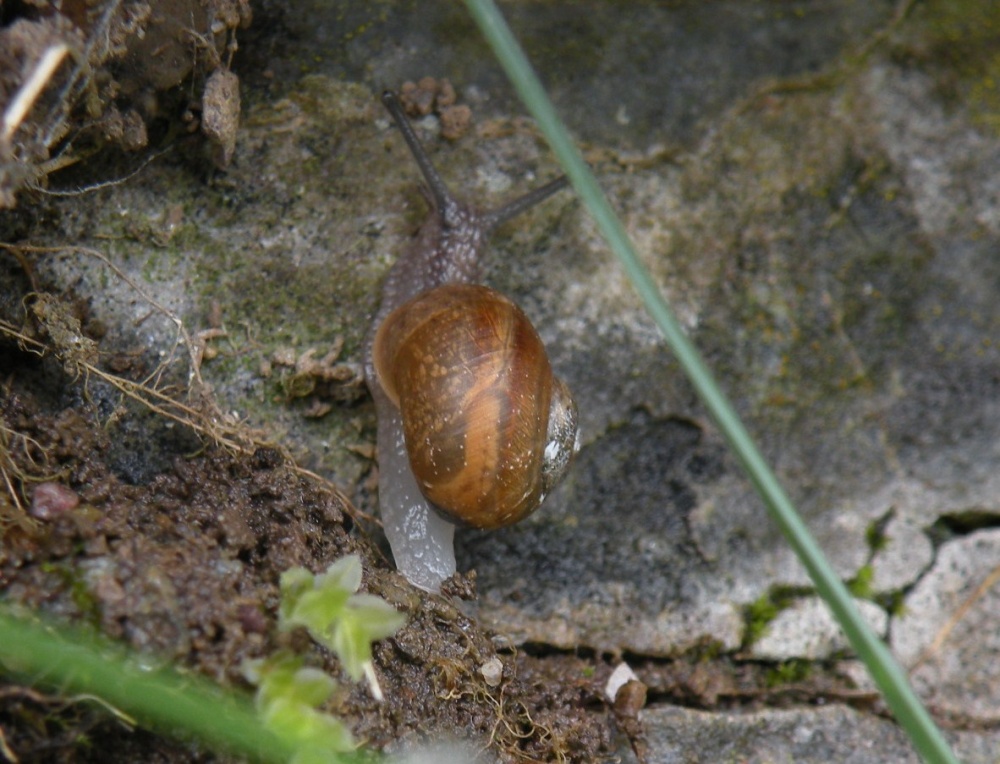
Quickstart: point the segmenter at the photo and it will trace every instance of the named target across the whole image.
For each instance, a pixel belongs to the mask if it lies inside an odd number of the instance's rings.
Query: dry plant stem
[[[101,251],[83,247],[41,247],[30,245],[16,245],[0,241],[0,247],[12,252],[46,254],[68,253],[80,254],[97,259],[133,290],[158,313],[166,318],[176,326],[178,336],[165,360],[160,363],[146,380],[154,378],[173,362],[178,344],[185,344],[189,349],[190,365],[189,382],[196,382],[199,386],[204,384],[200,374],[200,369],[195,363],[196,358],[194,350],[195,345],[180,318],[175,314],[157,301],[115,265]]]
[[[130,731],[138,727],[138,721],[99,696],[88,694],[80,694],[66,698],[44,694],[30,687],[16,685],[8,687],[0,688],[0,700],[8,698],[24,699],[57,713],[78,703],[93,703],[100,706]],[[21,761],[7,743],[3,728],[0,726],[0,759],[17,764]]]
[[[67,41],[55,42],[47,48],[9,103],[0,118],[0,146],[10,153],[13,149],[12,142],[17,131],[29,114],[41,95],[50,84],[67,56],[72,56],[75,64],[53,101],[53,106],[36,121],[45,131],[38,141],[48,150],[65,136],[67,131],[66,117],[89,85],[94,72],[94,67],[106,54],[111,44],[108,31],[122,0],[110,0],[89,34],[88,44],[81,50]],[[40,177],[76,161],[75,157],[61,158],[50,159],[35,169]],[[30,186],[38,186],[34,181]]]
[[[7,743],[3,729],[0,726],[0,754],[13,764],[19,764],[20,760],[13,751],[12,751]]]
[[[936,655],[947,640],[954,629],[967,614],[974,604],[986,594],[1000,579],[1000,565],[997,565],[965,600],[960,605],[938,632],[934,639],[921,653],[909,668],[910,673]]]
[[[107,6],[100,20],[94,25],[89,43],[77,58],[78,65],[67,81],[53,107],[44,121],[50,127],[44,139],[44,144],[51,147],[65,132],[64,118],[81,93],[85,90],[93,74],[91,62],[98,58],[102,58],[110,45],[108,31],[113,17],[121,4],[121,0],[112,0]],[[99,53],[98,50],[101,45],[105,46]]]
[[[172,146],[160,151],[150,154],[134,170],[123,176],[91,184],[80,188],[68,190],[54,190],[42,187],[36,183],[27,184],[32,190],[43,195],[54,197],[73,197],[120,185],[127,182],[137,176],[152,162],[171,151]],[[57,155],[41,165],[45,174],[51,173],[70,165],[82,158],[80,156],[64,157]]]
[[[205,424],[199,421],[204,417],[204,413],[171,398],[159,390],[148,386],[145,382],[135,382],[104,371],[88,362],[76,360],[76,364],[81,372],[94,376],[108,383],[130,398],[141,403],[157,414],[186,425],[215,442],[231,450],[245,453],[254,450],[247,445],[274,447],[260,440],[248,439],[244,428],[228,423],[220,424],[214,421]],[[0,332],[17,340],[25,350],[41,355],[52,349],[45,344],[24,334],[7,322],[0,320]]]
[[[27,514],[20,498],[19,492],[15,486],[11,478],[11,473],[14,469],[8,469],[11,462],[7,445],[7,440],[6,436],[8,431],[4,427],[4,435],[3,442],[0,446],[4,449],[0,459],[0,473],[2,475],[5,486],[18,515],[17,520],[19,524],[21,521],[27,522]]]
[[[346,495],[332,482],[296,464],[287,449],[266,439],[264,435],[249,428],[246,424],[223,413],[210,395],[201,375],[200,366],[205,341],[191,336],[180,317],[157,301],[99,251],[83,247],[41,247],[0,242],[0,248],[10,252],[24,265],[23,253],[46,254],[68,252],[95,258],[138,294],[156,312],[174,324],[177,336],[166,358],[143,380],[136,382],[105,371],[86,360],[77,358],[26,335],[13,325],[0,320],[0,332],[17,340],[26,351],[43,355],[50,351],[89,379],[91,375],[111,385],[125,396],[139,403],[158,415],[187,426],[212,442],[236,453],[249,454],[261,447],[276,449],[297,474],[316,481],[332,494],[353,518],[378,523],[376,519],[356,509]],[[171,364],[177,360],[177,347],[186,346],[189,365],[188,379],[189,391],[199,394],[199,408],[177,400],[155,386]]]
[[[86,693],[77,694],[69,697],[45,694],[31,687],[17,685],[0,688],[0,699],[13,698],[23,698],[39,705],[51,707],[56,710],[61,710],[78,703],[91,702],[101,706],[117,719],[128,727],[133,729],[139,726],[137,720],[120,709],[98,696]]]
[[[7,427],[0,420],[0,474],[13,508],[13,518],[0,516],[0,539],[6,526],[13,524],[27,532],[35,532],[40,524],[27,512],[22,496],[24,483],[54,480],[61,476],[58,472],[41,475],[29,475],[19,468],[12,455],[14,439],[20,439],[23,445],[24,457],[32,466],[39,470],[48,469],[48,464],[38,464],[27,446],[32,445],[45,457],[45,449],[32,438]]]
[[[259,447],[276,448],[289,463],[297,474],[319,481],[341,502],[347,507],[350,514],[371,521],[376,521],[371,516],[357,510],[339,488],[315,473],[296,465],[285,449],[258,436],[240,422],[221,421],[208,417],[205,413],[178,401],[143,382],[135,382],[107,372],[86,361],[77,361],[80,370],[87,375],[93,375],[113,386],[127,397],[138,402],[156,414],[189,427],[214,443],[237,453],[250,454]],[[25,335],[6,322],[0,320],[0,332],[18,340],[26,350],[42,355],[49,349],[45,344]]]
[[[9,142],[42,91],[46,86],[69,51],[68,47],[64,42],[48,47],[31,73],[9,104],[3,115],[3,124],[0,140]]]

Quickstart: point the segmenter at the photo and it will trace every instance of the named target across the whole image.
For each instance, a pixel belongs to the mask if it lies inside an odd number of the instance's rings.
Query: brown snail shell
[[[421,491],[437,509],[459,524],[486,529],[513,524],[534,511],[568,465],[576,447],[576,409],[564,384],[554,377],[540,337],[525,314],[513,302],[491,288],[470,284],[445,284],[423,293],[395,309],[382,323],[374,339],[373,360],[376,373],[389,398],[400,408],[410,465]]]
[[[488,529],[511,523],[532,512],[566,471],[579,444],[576,409],[566,386],[553,377],[536,332],[509,300],[486,288],[465,286],[478,282],[490,232],[568,185],[566,177],[557,178],[493,209],[480,210],[453,195],[423,148],[396,95],[388,91],[381,98],[421,170],[431,211],[409,246],[400,254],[383,283],[381,301],[365,341],[365,374],[375,405],[378,423],[379,503],[384,528],[398,570],[414,585],[435,593],[457,571],[453,542],[456,523]],[[447,324],[450,339],[441,341],[439,321]],[[490,352],[477,348],[489,338]],[[418,330],[426,320],[435,328]]]

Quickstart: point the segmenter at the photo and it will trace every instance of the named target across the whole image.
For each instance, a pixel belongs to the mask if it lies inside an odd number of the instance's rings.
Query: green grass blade
[[[524,103],[534,117],[574,187],[618,258],[692,383],[775,520],[808,571],[818,591],[830,607],[859,657],[864,661],[892,711],[924,759],[930,762],[958,763],[943,736],[917,698],[904,673],[881,641],[863,620],[844,585],[840,581],[737,416],[640,261],[622,225],[572,141],[518,43],[492,0],[466,0],[467,6]]]
[[[146,661],[81,631],[13,614],[9,609],[0,607],[0,676],[15,677],[32,685],[47,687],[65,696],[79,693],[91,696],[145,727],[186,739],[197,738],[212,747],[258,761],[288,762],[296,749],[265,729],[250,701],[194,675],[185,675],[152,659]],[[344,757],[343,761],[355,761],[356,757]]]

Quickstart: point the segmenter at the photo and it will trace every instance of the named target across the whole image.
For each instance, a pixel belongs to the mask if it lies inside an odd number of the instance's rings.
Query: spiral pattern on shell
[[[511,301],[494,290],[479,285],[449,284],[427,291],[396,309],[383,323],[374,340],[374,365],[380,381],[389,397],[399,406],[411,467],[423,494],[442,512],[460,524],[489,530],[516,522],[537,508],[554,478],[544,474],[545,463],[552,461],[548,440],[550,409],[555,381],[541,340],[525,314]],[[567,405],[564,396],[559,396],[560,405]],[[568,458],[559,460],[563,469]]]

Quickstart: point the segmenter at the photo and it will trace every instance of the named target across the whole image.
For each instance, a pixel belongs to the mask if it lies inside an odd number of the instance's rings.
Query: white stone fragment
[[[614,702],[619,691],[627,682],[634,680],[639,680],[637,676],[628,664],[623,662],[614,669],[607,682],[605,688],[605,694],[610,701]]]
[[[494,687],[498,686],[502,678],[503,669],[503,665],[499,658],[494,657],[487,661],[480,667],[480,671],[486,683],[489,687]]]

